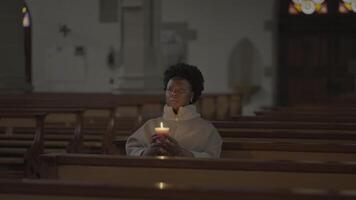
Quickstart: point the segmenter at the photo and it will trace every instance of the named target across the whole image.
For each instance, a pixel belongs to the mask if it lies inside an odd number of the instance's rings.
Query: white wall
[[[197,31],[197,39],[189,43],[187,59],[189,63],[199,66],[205,76],[206,82],[206,93],[214,93],[229,92],[228,82],[227,78],[228,74],[229,57],[234,47],[241,39],[246,38],[252,43],[260,54],[261,62],[261,70],[262,78],[260,82],[261,89],[258,93],[254,95],[251,102],[245,105],[244,113],[249,114],[262,105],[270,105],[273,100],[273,78],[265,75],[266,71],[274,71],[275,65],[273,56],[274,48],[272,31],[265,28],[267,21],[273,20],[275,9],[275,0],[219,0],[164,0],[162,3],[162,20],[164,23],[175,22],[187,22],[190,29]]]
[[[33,82],[35,91],[59,91],[106,92],[110,91],[109,79],[112,77],[112,73],[106,63],[106,58],[112,45],[117,51],[120,44],[120,32],[118,23],[99,23],[99,0],[28,0],[27,2],[32,15],[33,33]],[[73,56],[74,46],[83,46],[86,51],[86,55],[82,56]],[[59,31],[59,24],[65,24],[72,30],[65,38]],[[70,52],[65,52],[67,48]],[[58,56],[57,60],[53,57]],[[79,78],[74,80],[75,76]]]
[[[72,91],[95,92],[109,92],[111,88],[109,81],[114,75],[106,64],[106,58],[111,45],[117,50],[120,46],[120,23],[99,23],[99,0],[28,0],[28,4],[32,13],[33,23],[33,77],[35,91]],[[203,73],[206,80],[205,93],[218,93],[229,92],[233,89],[228,86],[229,60],[233,51],[242,39],[246,39],[250,42],[257,53],[259,58],[258,65],[258,83],[261,88],[244,107],[244,114],[250,114],[261,106],[272,104],[274,91],[274,73],[276,66],[274,56],[275,46],[273,42],[273,31],[266,28],[266,23],[272,21],[276,11],[275,6],[275,0],[175,0],[162,0],[162,23],[186,22],[191,30],[195,30],[198,38],[188,43],[187,58],[188,63],[199,66]],[[58,47],[71,50],[76,46],[84,46],[87,52],[85,56],[77,56],[70,59],[66,59],[65,53],[58,53]],[[68,36],[64,37],[58,32],[59,24],[66,24],[71,30]],[[48,56],[57,56],[64,62],[59,64]],[[59,65],[64,63],[66,67],[58,71]],[[76,73],[70,76],[71,71]],[[78,79],[74,80],[77,75]]]

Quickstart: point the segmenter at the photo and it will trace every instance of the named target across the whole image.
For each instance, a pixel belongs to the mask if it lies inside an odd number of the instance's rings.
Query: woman
[[[197,113],[194,103],[198,100],[204,87],[203,85],[204,81],[203,77],[200,71],[197,67],[183,63],[179,63],[168,68],[164,74],[164,85],[166,100],[166,104],[164,108],[163,116],[158,118],[149,120],[132,135],[128,139],[126,143],[126,151],[128,155],[137,156],[155,156],[159,155],[170,156],[197,157],[220,157],[222,142],[220,135],[211,123],[201,118],[199,113]],[[154,129],[160,126],[161,121],[164,126],[169,128],[168,134],[157,134]]]

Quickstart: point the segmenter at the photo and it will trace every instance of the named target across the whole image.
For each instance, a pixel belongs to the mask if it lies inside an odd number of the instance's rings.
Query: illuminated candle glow
[[[159,134],[168,134],[169,130],[169,128],[168,127],[164,127],[163,124],[163,122],[161,122],[160,125],[160,127],[156,127],[155,130],[156,133]]]

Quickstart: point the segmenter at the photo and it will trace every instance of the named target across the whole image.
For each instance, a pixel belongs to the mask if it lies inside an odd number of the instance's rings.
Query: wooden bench
[[[141,105],[137,105],[137,101],[127,103],[120,101],[112,95],[74,94],[0,94],[0,112],[6,112],[15,113],[19,115],[30,112],[42,112],[46,114],[46,123],[42,126],[41,140],[38,152],[62,151],[64,149],[71,153],[84,152],[88,152],[86,148],[95,149],[101,149],[98,153],[115,153],[115,148],[111,143],[115,129],[116,108],[120,106],[131,106],[142,107]],[[1,146],[0,153],[6,162],[14,162],[17,160],[23,160],[17,164],[24,164],[24,155],[38,137],[35,133],[36,127],[26,127],[28,124],[21,128],[23,121],[16,120],[9,125],[5,125],[6,129],[0,136],[1,140],[0,142]],[[104,127],[97,127],[89,130],[94,133],[85,137],[83,133],[84,114],[94,110],[108,110],[110,114],[106,117]],[[71,127],[67,127],[67,121],[65,121],[68,117],[60,124],[51,124],[50,121],[51,116],[57,116],[63,114],[74,114],[75,122]],[[142,123],[137,120],[142,120],[139,112],[139,116],[135,123]],[[30,170],[36,174],[35,170]]]
[[[22,181],[0,180],[0,199],[13,200],[44,200],[53,199],[80,200],[125,199],[152,199],[181,200],[205,199],[208,200],[238,199],[247,200],[298,200],[302,199],[319,200],[331,199],[336,200],[348,200],[355,199],[356,195],[350,191],[346,191],[310,190],[301,188],[273,189],[238,187],[224,187],[220,186],[212,187],[202,185],[198,187],[193,187],[189,185],[168,185],[162,182],[151,184],[140,184],[138,181],[135,185],[130,185],[124,182],[119,183],[119,180],[114,184],[95,182],[65,181],[49,180],[26,180]]]
[[[31,129],[31,135],[21,135],[15,134],[11,131],[1,135],[1,139],[0,144],[1,144],[0,153],[3,157],[1,160],[2,164],[6,166],[6,169],[0,170],[1,177],[8,177],[9,169],[14,168],[10,170],[14,175],[10,177],[21,178],[25,176],[30,177],[36,177],[39,173],[39,168],[38,157],[41,153],[45,152],[44,148],[50,147],[51,151],[61,151],[61,149],[65,149],[69,152],[79,152],[83,149],[84,139],[82,132],[83,121],[82,119],[85,109],[72,106],[66,107],[57,107],[46,105],[42,107],[26,107],[0,108],[0,117],[5,118],[15,118],[13,123],[23,123],[18,121],[19,118],[26,118],[37,117],[38,113],[43,113],[43,117],[40,122],[38,119],[36,127]],[[50,113],[58,113],[75,114],[77,121],[73,132],[69,137],[64,137],[61,135],[56,135],[50,139],[53,140],[45,142],[44,140],[49,138],[44,135],[44,123],[45,117]],[[109,138],[114,129],[114,124],[109,122],[108,129],[104,134],[109,136],[99,138],[100,143],[99,148],[108,149],[109,147],[113,147],[112,142],[105,141],[105,138]],[[89,144],[94,142],[85,142]],[[9,123],[8,119],[5,123]],[[94,140],[93,136],[90,140]]]
[[[222,149],[222,158],[250,159],[263,160],[305,160],[328,161],[352,161],[356,162],[356,143],[339,142],[331,141],[324,142],[316,141],[318,142],[296,141],[276,141],[256,139],[252,140],[226,139],[225,137]]]
[[[350,130],[355,131],[356,129],[356,124],[351,122],[347,123],[339,122],[309,122],[289,121],[213,121],[214,126],[218,128],[248,128],[259,129],[257,128],[266,129],[272,129],[270,128],[277,129],[306,129],[310,130],[314,129],[319,130]]]
[[[277,129],[279,128],[271,129],[264,129],[242,128],[229,128],[231,129],[223,128],[219,128],[218,131],[222,137],[231,138],[269,138],[292,139],[302,139],[325,140],[356,140],[356,136],[355,131],[341,130],[309,130],[303,129],[305,130],[293,129],[294,130],[288,129]]]
[[[296,118],[301,119],[305,118],[315,121],[313,120],[323,119],[323,121],[328,120],[328,122],[354,122],[356,117],[356,104],[349,104],[345,105],[333,103],[335,104],[331,104],[317,105],[304,105],[290,106],[280,107],[282,106],[269,107],[259,111],[254,112],[258,116],[262,116],[268,118],[274,117],[275,118],[281,118],[286,117],[284,118],[291,119]]]
[[[337,117],[329,116],[309,116],[291,115],[287,117],[282,115],[270,115],[266,114],[268,115],[247,116],[236,116],[231,118],[231,120],[240,122],[243,121],[273,121],[282,122],[286,121],[303,122],[313,122],[332,123],[353,123],[356,121],[356,117],[336,116]]]
[[[45,100],[48,102],[56,103],[61,101],[65,105],[74,101],[78,101],[83,103],[90,102],[88,103],[99,102],[103,105],[121,102],[134,105],[136,104],[145,105],[151,104],[160,105],[159,109],[159,113],[161,113],[162,108],[165,103],[164,94],[122,94],[100,93],[44,93],[36,92],[38,93],[16,94],[0,94],[0,105],[8,105],[6,106],[25,104],[33,104],[36,102]],[[202,96],[196,105],[203,115],[205,117],[211,119],[220,119],[218,120],[228,119],[232,115],[239,115],[241,111],[241,103],[238,95],[227,93],[219,93],[215,94],[203,94]],[[150,118],[155,116],[147,116]]]
[[[103,94],[73,94],[65,93],[61,94],[55,93],[6,94],[0,94],[0,111],[16,113],[31,112],[45,112],[47,115],[44,131],[46,134],[40,137],[45,140],[42,146],[47,147],[42,152],[63,151],[63,148],[72,153],[82,152],[115,153],[116,149],[112,144],[112,139],[114,136],[117,123],[116,116],[118,107],[132,106],[137,108],[139,115],[130,121],[136,127],[142,123],[142,110],[143,104],[156,103],[161,101],[157,99],[157,95],[126,96],[124,101],[121,95]],[[10,127],[8,125],[2,135],[0,134],[2,148],[0,150],[0,155],[8,157],[5,159],[10,160],[15,157],[23,160],[23,156],[36,137],[34,133],[35,127],[17,127],[15,125]],[[99,122],[94,118],[85,119],[85,114],[94,110],[102,110],[109,111],[105,119]],[[52,116],[57,116],[64,113],[67,114],[74,114],[76,121],[68,126],[69,117],[65,117],[62,123],[51,123]],[[126,121],[118,125],[126,124]],[[21,126],[22,122],[17,123]],[[140,98],[141,96],[145,96],[145,98]],[[89,127],[85,128],[84,125]]]
[[[355,105],[349,104],[344,105],[340,104],[334,104],[330,103],[328,104],[316,104],[304,105],[284,106],[279,106],[267,107],[263,107],[264,110],[281,111],[326,111],[330,112],[337,111],[346,111],[344,112],[356,111],[355,103]]]
[[[20,102],[24,104],[23,109],[48,111],[48,109],[94,109],[98,108],[111,110],[107,127],[104,132],[98,132],[104,129],[101,127],[96,127],[102,122],[93,125],[89,130],[92,131],[93,135],[84,136],[81,131],[75,134],[69,149],[75,149],[68,152],[82,152],[82,143],[92,144],[93,149],[99,146],[102,140],[103,153],[111,153],[115,152],[112,143],[112,139],[116,133],[114,133],[115,111],[112,111],[112,108],[119,105],[128,106],[135,106],[139,102],[145,101],[142,99],[137,99],[130,97],[126,97],[126,102],[118,99],[118,96],[106,95],[95,97],[95,95],[84,95],[84,97],[78,94],[74,95],[63,96],[44,94],[36,94],[31,96],[26,96],[22,99],[10,97],[6,97],[0,96],[0,108],[7,110],[16,109]],[[329,139],[345,140],[349,139],[356,140],[353,128],[356,126],[351,123],[337,123],[333,124],[327,123],[321,123],[289,122],[285,123],[275,122],[237,122],[222,121],[216,122],[220,132],[223,137],[247,138],[290,138],[328,140]],[[51,140],[56,141],[56,148],[65,145],[57,140],[64,140],[69,136],[64,134],[62,135],[53,135]],[[20,145],[29,145],[32,141],[23,142],[25,141],[17,141],[14,145],[22,148],[16,150],[13,154],[23,151],[25,147]],[[61,133],[66,132],[67,134],[69,129],[65,127],[60,128],[52,126],[45,130]],[[19,135],[14,134],[10,137],[22,140]],[[83,130],[82,122],[78,129],[76,130]],[[303,125],[305,129],[296,129]],[[7,138],[5,142],[9,142],[11,138]],[[257,123],[258,128],[254,127]],[[78,121],[84,121],[82,118]],[[104,137],[100,136],[104,133]],[[322,125],[321,130],[319,125]],[[47,145],[52,144],[47,142]],[[126,134],[131,132],[125,132]],[[6,148],[4,151],[8,151]]]
[[[46,177],[50,179],[65,180],[92,181],[112,183],[125,181],[127,184],[144,183],[151,184],[159,182],[163,182],[168,184],[191,185],[197,187],[203,186],[216,187],[245,187],[274,189],[281,188],[301,188],[335,190],[356,190],[356,164],[344,162],[321,162],[315,161],[311,162],[293,161],[259,161],[228,159],[216,159],[178,158],[162,157],[142,158],[122,156],[106,155],[57,154],[49,154],[40,156],[46,169],[42,170],[43,173],[42,178]]]
[[[258,115],[271,115],[290,116],[325,116],[340,117],[344,116],[351,117],[356,117],[356,111],[352,110],[347,110],[349,111],[343,110],[264,110],[260,111],[256,111],[255,114]]]
[[[304,160],[327,161],[352,161],[356,162],[356,142],[352,143],[343,141],[338,142],[336,141],[310,141],[282,140],[277,141],[262,139],[247,139],[223,138],[223,142],[221,158],[242,159],[261,160]],[[125,145],[127,137],[119,136],[113,141],[116,146],[125,154]]]
[[[84,136],[83,138],[84,113],[91,110],[109,110],[109,115],[106,121],[106,128],[100,127],[94,128],[84,130],[86,132],[94,132],[97,136],[101,135],[102,138],[98,141],[103,143],[102,148],[102,152],[109,153],[115,152],[115,150],[110,139],[112,138],[115,130],[116,125],[115,124],[116,120],[115,113],[116,105],[98,105],[94,104],[90,105],[86,104],[80,105],[75,104],[62,106],[46,104],[44,104],[40,107],[25,107],[1,108],[0,106],[0,111],[18,112],[18,113],[30,111],[34,112],[36,111],[40,112],[40,111],[48,113],[49,115],[62,114],[75,114],[76,120],[73,127],[67,127],[64,119],[63,125],[50,126],[45,129],[46,132],[60,134],[72,134],[72,137],[66,151],[75,153],[78,152],[84,152],[83,142]],[[32,133],[34,129],[21,127],[13,128],[12,126],[13,131],[12,132],[16,131],[16,133]]]
[[[2,177],[7,177],[7,173],[12,177],[19,177],[24,175],[31,176],[38,174],[39,164],[38,158],[41,153],[43,153],[43,135],[44,137],[43,130],[44,120],[47,113],[41,112],[6,112],[0,111],[0,118],[2,119],[6,118],[17,119],[23,119],[23,118],[35,120],[35,131],[33,140],[26,152],[21,152],[25,154],[23,154],[19,157],[6,157],[2,156],[0,160],[1,164],[1,169]],[[5,145],[1,144],[2,148]]]
[[[103,152],[108,153],[116,152],[111,145],[112,144],[110,139],[114,133],[114,129],[120,129],[120,131],[131,131],[139,126],[143,120],[142,110],[144,105],[152,103],[160,103],[161,101],[157,95],[121,95],[86,93],[83,94],[79,93],[32,93],[28,94],[0,94],[0,109],[7,110],[16,110],[20,107],[22,110],[27,109],[37,110],[52,109],[56,109],[58,110],[72,108],[84,109],[86,113],[95,110],[108,110],[109,114],[104,119],[99,121],[99,118],[91,117],[88,119],[82,115],[80,115],[80,119],[77,118],[81,125],[79,129],[79,123],[74,124],[80,132],[104,132],[105,136],[103,138]],[[129,106],[137,108],[138,112],[137,116],[121,123],[121,122],[117,120],[117,107],[131,107]],[[68,122],[61,122],[64,124],[50,124],[48,119],[46,122],[47,131],[64,132],[68,132]],[[69,148],[71,152],[83,152],[81,149],[81,134],[76,133]],[[125,125],[129,123],[129,127],[118,127]],[[29,132],[22,128],[21,131]],[[124,117],[119,120],[124,120]]]

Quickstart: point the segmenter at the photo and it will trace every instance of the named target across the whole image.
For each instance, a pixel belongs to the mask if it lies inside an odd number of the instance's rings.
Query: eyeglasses
[[[189,93],[190,91],[191,90],[183,89],[177,89],[169,88],[165,90],[166,92],[170,94],[174,93],[180,95],[184,95]]]

